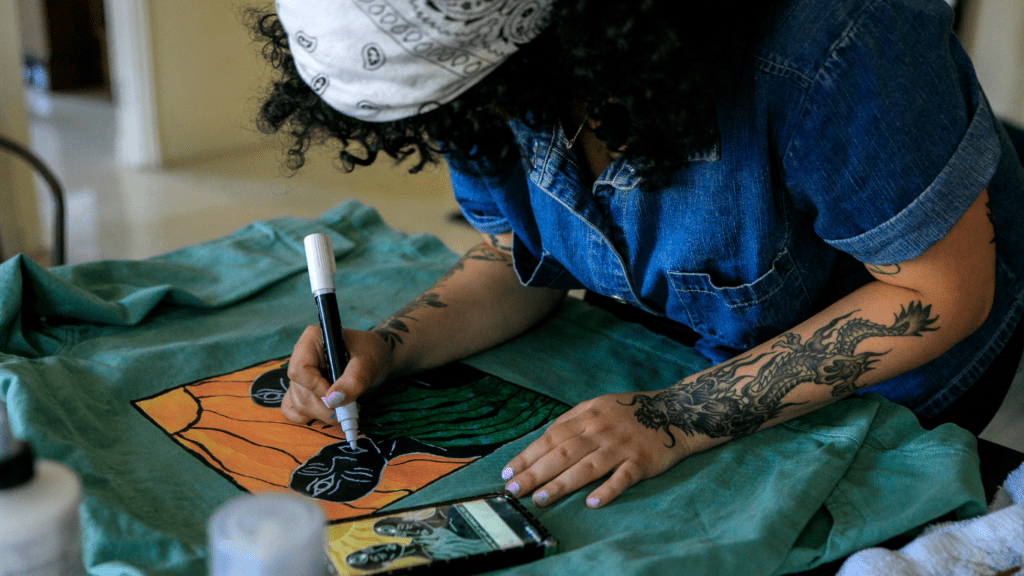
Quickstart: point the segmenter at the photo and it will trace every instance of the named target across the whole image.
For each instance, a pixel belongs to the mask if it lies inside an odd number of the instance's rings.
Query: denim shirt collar
[[[523,157],[527,159],[530,176],[538,186],[546,190],[553,190],[552,184],[557,175],[557,168],[568,164],[574,166],[576,174],[580,173],[579,164],[572,150],[566,147],[562,137],[562,130],[556,125],[539,125],[531,128],[525,121],[517,119],[509,123],[515,138],[521,149]],[[641,178],[631,164],[621,157],[612,162],[599,176],[594,183],[594,187],[607,185],[619,190],[630,190],[635,188],[641,183]]]
[[[556,125],[541,125],[531,128],[526,121],[516,119],[508,122],[511,129],[531,172],[540,167],[539,179],[534,179],[538,185],[549,190],[553,173],[545,168],[555,165],[571,164],[580,170],[573,151],[565,146],[562,129]],[[594,189],[606,185],[621,191],[632,190],[640,185],[642,178],[631,163],[621,157],[614,160],[598,177],[594,183]],[[691,151],[686,158],[686,162],[717,162],[721,157],[720,137],[710,148]]]

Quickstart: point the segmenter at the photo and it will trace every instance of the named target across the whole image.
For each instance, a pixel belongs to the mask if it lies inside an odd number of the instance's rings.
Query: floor
[[[428,169],[417,175],[410,175],[405,168],[385,162],[347,174],[340,173],[325,154],[311,153],[306,167],[290,178],[282,168],[280,151],[270,146],[245,150],[171,169],[155,171],[123,169],[115,165],[115,114],[109,99],[92,96],[49,95],[45,98],[34,92],[30,101],[30,141],[34,151],[44,159],[65,187],[67,210],[67,263],[78,263],[102,259],[138,259],[157,255],[194,243],[224,236],[254,221],[283,216],[314,217],[336,204],[352,199],[377,208],[388,225],[408,233],[428,232],[438,236],[449,248],[460,253],[479,242],[481,236],[463,223],[453,222],[449,217],[457,210],[444,168]],[[49,198],[40,203],[44,221],[51,222]]]
[[[457,210],[444,169],[433,169],[414,176],[383,161],[349,174],[340,174],[328,157],[313,153],[301,173],[289,177],[281,171],[280,153],[271,148],[247,150],[177,168],[152,172],[119,168],[114,159],[114,110],[109,100],[99,97],[29,93],[31,146],[55,172],[67,191],[67,263],[79,263],[104,259],[142,259],[192,244],[224,236],[254,221],[283,216],[314,217],[336,204],[352,198],[377,209],[387,224],[408,233],[435,234],[451,249],[459,254],[479,242],[479,234],[449,217]],[[1016,380],[1002,408],[981,437],[1024,452],[1024,371],[1018,370]],[[48,223],[49,201],[40,203]]]

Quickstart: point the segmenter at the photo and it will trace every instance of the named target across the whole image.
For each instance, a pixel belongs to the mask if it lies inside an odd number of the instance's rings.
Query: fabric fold
[[[302,237],[313,232],[329,233],[336,251],[338,297],[343,326],[367,330],[436,281],[459,259],[434,237],[403,234],[387,227],[372,209],[349,201],[312,220],[286,218],[253,224],[230,236],[139,262],[102,262],[45,270],[20,257],[0,265],[0,398],[8,406],[13,434],[30,442],[41,457],[61,461],[77,473],[85,490],[81,508],[84,554],[91,575],[182,576],[202,573],[206,558],[205,529],[209,516],[223,503],[246,492],[243,482],[290,490],[287,465],[282,486],[265,480],[269,454],[297,467],[304,460],[283,446],[266,446],[286,428],[310,428],[274,420],[255,437],[245,431],[252,420],[280,418],[280,410],[260,406],[252,389],[255,378],[286,360],[304,327],[317,322],[302,251]],[[659,477],[649,479],[598,511],[585,507],[586,488],[536,513],[563,545],[559,555],[508,571],[512,574],[772,574],[805,570],[910,529],[955,509],[964,515],[981,512],[983,500],[972,436],[953,426],[924,432],[909,411],[874,396],[848,400],[689,458]],[[604,393],[660,389],[708,364],[693,350],[575,299],[568,299],[555,315],[523,336],[463,362],[486,375],[472,394],[475,406],[488,401],[475,391],[497,386],[531,406],[544,404],[551,413]],[[482,455],[411,487],[392,509],[502,490],[501,468],[542,432],[532,424]],[[332,443],[329,430],[315,429],[313,454]],[[430,396],[432,388],[421,383],[418,394]],[[403,466],[423,459],[406,454]],[[439,390],[460,385],[441,381]]]

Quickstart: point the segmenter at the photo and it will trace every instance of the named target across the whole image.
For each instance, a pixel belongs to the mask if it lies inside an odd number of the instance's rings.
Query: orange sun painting
[[[283,417],[278,409],[289,384],[286,374],[287,360],[276,359],[227,374],[185,384],[133,402],[133,406],[183,448],[246,492],[292,490],[317,500],[330,522],[368,515],[477,460],[504,444],[535,430],[568,409],[568,405],[457,362],[429,372],[394,380],[360,400],[360,435],[355,450],[347,444],[339,425],[316,422],[294,424]]]

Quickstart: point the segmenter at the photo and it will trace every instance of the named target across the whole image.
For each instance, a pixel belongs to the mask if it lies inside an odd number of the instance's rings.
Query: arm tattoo
[[[510,267],[513,265],[512,258],[510,252],[511,248],[498,245],[496,237],[491,236],[495,243],[494,247],[482,243],[468,251],[466,255],[457,264],[460,271],[464,266],[465,261],[470,260],[501,262]]]
[[[457,272],[464,270],[467,261],[472,260],[488,262],[498,262],[505,263],[508,267],[512,267],[511,255],[493,248],[485,243],[481,243],[470,250],[457,261],[434,285],[436,287],[440,286]]]
[[[422,294],[376,326],[373,330],[376,333],[390,345],[391,350],[395,349],[396,345],[403,343],[400,333],[408,333],[409,331],[406,321],[415,319],[408,315],[418,309],[427,307],[438,308],[443,308],[448,305],[439,300],[439,294],[429,291]]]
[[[403,343],[401,333],[409,333],[408,321],[417,321],[410,315],[413,311],[423,308],[444,308],[448,305],[441,301],[438,293],[432,290],[428,290],[374,327],[373,331],[381,337],[394,350],[397,345]],[[457,272],[463,270],[467,261],[472,260],[495,262],[502,262],[511,267],[511,256],[483,243],[471,249],[434,284],[432,288],[439,288]]]
[[[511,252],[512,248],[510,244],[508,245],[503,244],[498,236],[493,234],[489,234],[488,237],[490,240],[492,246],[502,251],[507,252]]]
[[[901,271],[899,264],[891,264],[889,265],[867,265],[867,269],[872,272],[878,274],[883,275],[887,275],[891,276],[897,274]]]
[[[986,211],[988,219],[993,227],[993,237],[990,242],[992,244],[996,244],[996,239],[994,231],[995,227],[995,222],[991,207],[991,198],[986,203]]]
[[[754,356],[749,354],[718,365],[690,380],[684,380],[651,397],[637,394],[627,406],[637,405],[635,416],[642,425],[655,430],[663,430],[670,437],[667,446],[675,446],[676,439],[670,427],[674,426],[686,435],[704,434],[712,438],[737,437],[752,433],[794,403],[783,402],[783,398],[798,385],[809,382],[831,387],[832,397],[842,397],[861,388],[856,382],[885,352],[855,352],[857,345],[867,338],[919,336],[939,329],[931,326],[939,317],[930,317],[931,306],[922,306],[920,302],[912,302],[896,315],[893,323],[887,327],[853,315],[856,311],[834,319],[805,341],[796,333],[783,334],[774,344],[771,351]],[[738,374],[740,369],[758,363],[765,360],[752,376]]]

